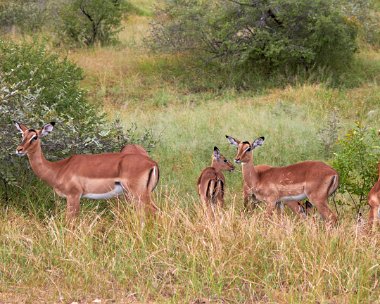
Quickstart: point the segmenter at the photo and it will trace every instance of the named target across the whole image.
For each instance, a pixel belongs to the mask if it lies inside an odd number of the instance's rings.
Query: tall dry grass
[[[380,301],[380,290],[379,285],[380,269],[379,258],[380,248],[379,238],[365,233],[353,219],[343,217],[337,227],[328,229],[316,214],[306,221],[300,220],[291,215],[276,216],[268,220],[259,209],[250,214],[242,212],[239,199],[231,197],[227,208],[218,212],[214,220],[206,215],[198,200],[177,193],[174,189],[161,189],[160,214],[155,218],[142,220],[126,202],[117,200],[109,202],[109,209],[105,211],[93,210],[83,211],[74,228],[69,228],[64,224],[63,215],[59,214],[41,221],[9,211],[1,214],[0,223],[0,241],[2,245],[0,253],[0,302],[29,303],[44,302],[69,303],[73,301],[89,303],[96,299],[121,303],[375,303]]]

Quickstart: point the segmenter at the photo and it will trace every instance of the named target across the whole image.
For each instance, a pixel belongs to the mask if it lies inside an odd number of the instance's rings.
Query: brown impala
[[[124,193],[137,202],[139,207],[146,211],[154,213],[157,209],[151,199],[151,193],[157,184],[159,179],[158,164],[147,156],[147,152],[141,147],[133,144],[131,148],[126,147],[119,153],[92,154],[75,155],[59,161],[53,162],[46,160],[42,152],[40,139],[51,132],[55,124],[54,122],[48,123],[38,130],[28,128],[22,124],[15,122],[16,127],[22,134],[22,141],[16,150],[16,154],[20,156],[27,155],[31,166],[36,175],[51,186],[58,195],[67,198],[67,219],[71,219],[78,214],[80,206],[80,198],[101,199],[107,199]]]
[[[225,179],[222,170],[230,171],[234,171],[234,165],[231,163],[222,155],[217,147],[214,147],[211,166],[204,169],[198,179],[197,185],[198,187],[198,194],[200,195],[202,202],[209,205],[211,204],[215,204],[221,208],[224,204],[224,199]]]
[[[295,208],[297,201],[307,198],[317,209],[323,218],[333,223],[337,220],[336,215],[328,208],[328,197],[336,191],[339,183],[339,178],[337,172],[326,164],[319,161],[306,161],[283,167],[273,167],[265,166],[261,168],[253,165],[253,155],[252,150],[262,145],[264,141],[264,137],[260,137],[254,140],[252,144],[247,141],[242,142],[226,135],[226,137],[231,144],[237,147],[237,154],[235,158],[235,163],[241,163],[244,182],[244,193],[245,197],[250,194],[255,196],[259,200],[267,202],[267,214],[272,214],[277,202],[291,202]]]
[[[369,219],[369,225],[374,229],[376,225],[376,224],[380,219],[380,161],[378,164],[378,168],[379,176],[378,180],[372,188],[369,193],[368,198],[368,202],[370,206]]]

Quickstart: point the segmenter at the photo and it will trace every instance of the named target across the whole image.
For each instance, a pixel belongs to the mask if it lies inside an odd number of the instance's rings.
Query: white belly
[[[301,194],[289,196],[285,196],[280,198],[279,201],[283,202],[290,201],[299,201],[307,198],[306,194],[303,193]]]
[[[104,193],[87,193],[81,196],[84,198],[95,199],[109,199],[116,196],[121,195],[119,194],[123,193],[123,188],[119,183],[115,184],[115,188],[112,190],[108,192]]]

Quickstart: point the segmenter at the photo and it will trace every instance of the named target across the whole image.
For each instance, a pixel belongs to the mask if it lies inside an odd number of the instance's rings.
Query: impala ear
[[[233,137],[226,135],[225,136],[230,144],[237,147],[239,145],[240,141],[233,138]]]
[[[21,124],[16,121],[13,121],[16,127],[19,131],[22,135],[27,129],[28,129],[25,125]]]
[[[220,158],[220,150],[215,146],[214,145],[214,150],[213,155],[216,160],[219,160]]]
[[[52,133],[55,123],[56,122],[51,122],[47,124],[46,124],[41,128],[39,136],[40,135],[42,137],[48,135],[51,131]]]
[[[260,137],[256,139],[255,139],[252,144],[251,146],[253,150],[254,149],[258,147],[263,145],[265,139],[264,137]]]

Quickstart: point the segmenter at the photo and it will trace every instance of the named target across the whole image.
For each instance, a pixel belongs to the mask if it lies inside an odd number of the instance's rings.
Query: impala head
[[[40,143],[40,138],[48,134],[53,130],[53,126],[55,125],[55,121],[44,125],[41,129],[37,130],[28,128],[24,125],[14,121],[16,127],[20,132],[22,135],[22,141],[18,147],[16,149],[16,154],[20,156],[24,156],[28,153],[35,151],[35,150]]]
[[[260,137],[256,139],[251,143],[250,144],[247,140],[242,142],[233,138],[233,137],[226,135],[226,137],[230,144],[236,147],[237,147],[237,153],[235,157],[235,163],[246,163],[251,162],[252,158],[252,150],[260,146],[262,146],[265,139],[264,137]]]
[[[219,150],[215,145],[212,159],[212,166],[217,169],[219,170],[223,170],[230,171],[230,172],[234,170],[234,165],[229,161],[222,155],[221,155]]]

